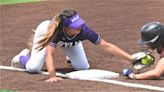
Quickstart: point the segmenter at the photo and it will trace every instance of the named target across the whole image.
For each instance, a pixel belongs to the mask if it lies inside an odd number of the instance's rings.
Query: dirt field
[[[115,44],[126,51],[131,54],[136,52],[139,50],[139,46],[136,43],[139,38],[139,30],[142,25],[148,22],[153,21],[159,21],[164,23],[164,0],[53,0],[51,1],[41,2],[24,4],[10,5],[0,6],[1,13],[0,18],[1,22],[0,27],[0,65],[5,65],[9,66],[12,58],[14,56],[27,46],[26,43],[32,33],[31,29],[35,29],[40,22],[47,19],[51,19],[55,14],[64,9],[72,8],[78,11],[89,26],[99,34],[107,41],[111,42]],[[104,83],[87,81],[83,81],[67,79],[56,83],[45,83],[44,80],[49,77],[44,75],[38,74],[30,74],[23,72],[3,70],[0,70],[0,89],[7,89],[14,90],[20,92],[155,92],[153,91],[144,89],[134,88],[116,85]],[[103,69],[116,72],[121,73],[122,69],[128,66],[130,67],[131,64],[121,59],[108,54],[94,45],[88,41],[84,41],[85,52],[86,52],[91,68]],[[121,75],[121,77],[114,79],[127,82],[143,84],[164,87],[164,80],[131,80],[127,79]],[[58,52],[55,56],[57,70],[62,71],[69,71],[73,69],[65,64],[64,59],[63,53],[58,48]],[[156,53],[154,53],[158,61],[159,57]],[[148,68],[150,69],[154,67]]]

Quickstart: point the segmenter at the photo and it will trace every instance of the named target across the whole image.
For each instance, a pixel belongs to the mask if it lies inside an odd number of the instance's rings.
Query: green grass
[[[8,90],[2,89],[4,90],[0,89],[0,92],[17,92],[15,91]]]
[[[44,0],[0,0],[0,5],[2,5],[15,4],[22,3],[33,2],[42,1],[46,1]]]

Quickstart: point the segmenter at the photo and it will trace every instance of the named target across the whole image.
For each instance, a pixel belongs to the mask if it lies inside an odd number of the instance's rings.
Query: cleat
[[[13,58],[11,62],[11,67],[18,68],[23,68],[20,62],[20,57],[23,56],[29,56],[30,54],[30,50],[29,49],[25,49],[23,50],[18,54],[14,57]]]
[[[67,55],[66,57],[66,62],[68,66],[72,66],[70,59]]]

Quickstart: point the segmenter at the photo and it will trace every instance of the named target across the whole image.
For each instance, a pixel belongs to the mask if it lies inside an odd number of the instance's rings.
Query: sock
[[[22,68],[26,69],[26,67],[25,67],[27,62],[30,58],[30,56],[20,56],[19,58],[21,66],[22,66]]]

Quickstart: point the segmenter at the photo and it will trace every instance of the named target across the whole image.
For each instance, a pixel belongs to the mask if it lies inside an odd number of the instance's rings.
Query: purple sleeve
[[[100,35],[99,35],[95,32],[85,25],[83,25],[82,28],[82,30],[81,30],[83,34],[83,37],[88,40],[97,45],[101,42],[101,38]]]

